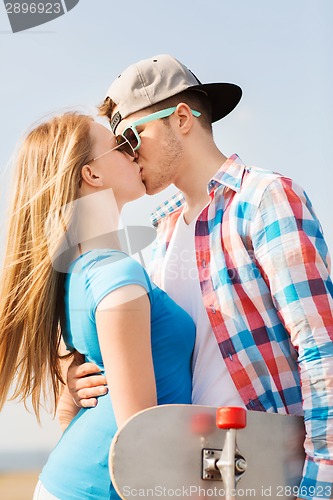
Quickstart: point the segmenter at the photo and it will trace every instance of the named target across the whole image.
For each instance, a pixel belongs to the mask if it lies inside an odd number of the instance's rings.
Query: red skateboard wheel
[[[216,418],[216,426],[221,429],[240,429],[246,427],[246,409],[239,407],[221,407],[217,409]]]

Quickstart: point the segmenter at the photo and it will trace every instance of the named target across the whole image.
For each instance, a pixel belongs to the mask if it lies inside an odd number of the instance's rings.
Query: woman
[[[62,387],[60,344],[62,336],[69,351],[79,350],[88,361],[96,363],[107,378],[109,394],[100,398],[96,408],[79,410],[66,392],[61,397],[63,426],[70,422],[58,444],[51,454],[42,472],[35,493],[34,499],[119,499],[110,481],[108,470],[108,453],[111,440],[117,428],[136,412],[157,404],[191,402],[191,358],[195,336],[194,325],[190,317],[163,292],[152,284],[142,266],[121,251],[116,231],[120,212],[124,204],[141,196],[146,192],[134,154],[129,144],[86,116],[71,113],[52,119],[32,130],[22,144],[16,163],[15,189],[10,210],[9,232],[1,281],[0,312],[0,410],[7,399],[10,386],[14,381],[14,398],[27,399],[30,395],[38,419],[42,396],[48,396],[50,389],[57,406]]]

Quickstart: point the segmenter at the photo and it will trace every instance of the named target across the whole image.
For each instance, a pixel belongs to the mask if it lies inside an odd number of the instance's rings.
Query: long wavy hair
[[[59,347],[64,320],[64,274],[55,268],[52,255],[56,255],[64,240],[64,228],[70,227],[72,215],[71,205],[78,198],[82,166],[89,161],[92,147],[89,131],[90,117],[76,113],[66,113],[39,125],[28,134],[19,148],[15,164],[13,191],[8,216],[8,233],[2,271],[0,278],[0,411],[8,398],[12,386],[13,390],[10,399],[19,399],[25,403],[30,395],[35,414],[39,420],[41,401],[51,399],[56,407],[63,381],[61,375],[61,358]]]

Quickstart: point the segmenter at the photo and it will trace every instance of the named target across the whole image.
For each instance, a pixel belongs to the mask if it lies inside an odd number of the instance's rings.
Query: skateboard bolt
[[[235,467],[236,471],[240,473],[245,471],[247,467],[246,459],[240,458],[236,460]]]

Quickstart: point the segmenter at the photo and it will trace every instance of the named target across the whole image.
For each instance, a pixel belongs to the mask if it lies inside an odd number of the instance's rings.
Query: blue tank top
[[[131,284],[140,285],[147,291],[151,308],[151,333],[152,353],[156,383],[158,404],[190,404],[192,385],[191,360],[195,339],[195,327],[191,317],[164,292],[152,283],[143,267],[136,261],[123,252],[103,249],[90,251],[84,254],[73,262],[66,277],[65,290],[67,330],[63,336],[69,350],[75,349],[84,354],[86,360],[96,363],[103,373],[104,368],[98,341],[95,319],[96,308],[101,300],[116,288]],[[108,455],[111,441],[117,429],[111,398],[107,395],[99,397],[97,406],[89,409],[81,409],[64,433],[53,451],[42,471],[40,478],[46,489],[61,500],[108,499],[119,499],[111,483],[108,467]]]

